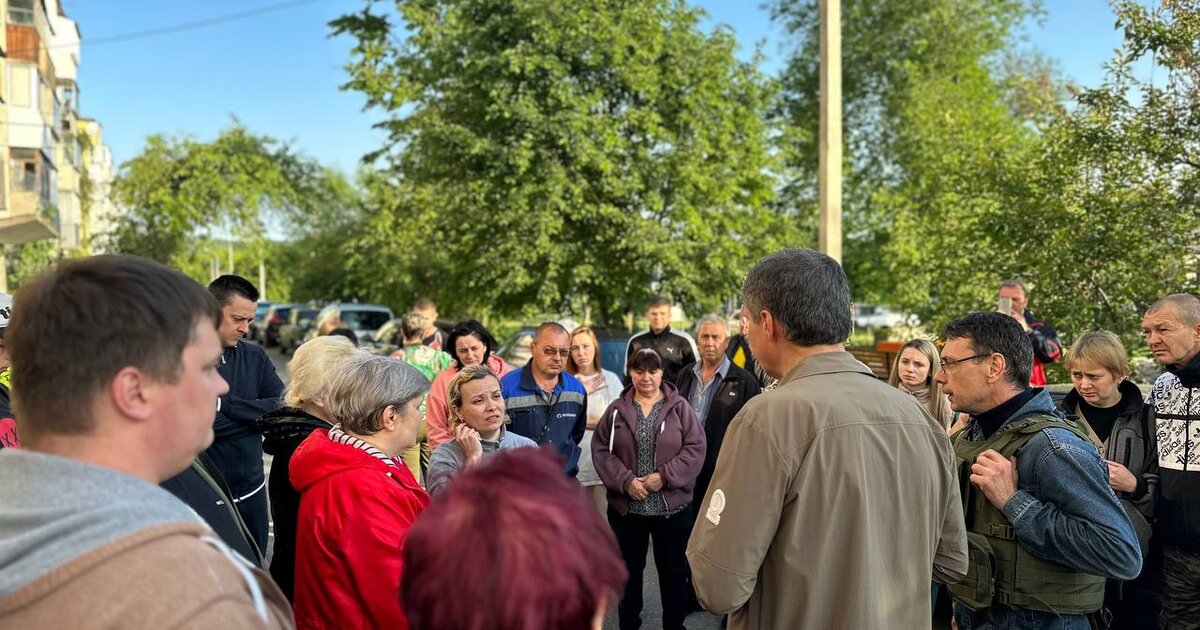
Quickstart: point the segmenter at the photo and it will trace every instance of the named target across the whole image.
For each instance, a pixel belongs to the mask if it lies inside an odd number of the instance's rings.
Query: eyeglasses
[[[553,357],[556,355],[565,358],[569,356],[570,352],[570,348],[557,348],[550,346],[545,346],[541,348],[542,354],[548,357]]]
[[[953,367],[961,363],[981,358],[990,357],[992,353],[983,353],[959,359],[940,360],[939,365],[942,370],[948,371]]]

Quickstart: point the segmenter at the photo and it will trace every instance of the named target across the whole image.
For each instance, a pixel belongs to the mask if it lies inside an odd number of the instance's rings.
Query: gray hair
[[[1172,305],[1182,322],[1190,326],[1200,325],[1200,299],[1190,294],[1171,294],[1160,299],[1150,306],[1146,313],[1147,315]]]
[[[799,346],[813,346],[845,343],[850,335],[852,326],[850,290],[845,273],[840,264],[826,255],[809,249],[791,248],[776,252],[761,259],[748,274],[743,284],[743,303],[752,320],[758,323],[760,311],[767,310],[782,327],[788,341]]]
[[[382,429],[381,414],[387,406],[400,407],[429,391],[430,383],[417,369],[400,360],[382,356],[365,355],[352,358],[331,380],[326,396],[331,420],[349,432],[360,435],[372,435]]]
[[[1024,297],[1028,300],[1029,294],[1028,288],[1025,282],[1017,277],[1001,282],[1000,288],[1017,288],[1021,290]]]
[[[731,332],[729,324],[727,320],[715,314],[710,314],[703,317],[696,322],[696,335],[699,336],[699,332],[702,326],[709,324],[717,324],[721,326],[725,333],[725,337],[729,337]]]

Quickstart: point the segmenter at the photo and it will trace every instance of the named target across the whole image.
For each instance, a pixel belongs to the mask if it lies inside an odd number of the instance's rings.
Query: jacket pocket
[[[992,606],[995,587],[995,555],[989,542],[985,536],[974,532],[967,532],[969,566],[965,578],[957,584],[949,586],[957,600],[974,610],[982,610]]]

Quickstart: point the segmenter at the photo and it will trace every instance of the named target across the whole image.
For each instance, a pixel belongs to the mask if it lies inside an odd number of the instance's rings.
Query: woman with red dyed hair
[[[627,575],[612,533],[588,503],[576,481],[563,475],[561,465],[550,451],[523,448],[501,451],[458,474],[456,478],[410,529],[403,553],[404,570],[400,597],[411,629],[418,630],[453,628],[457,630],[552,630],[601,629],[606,608],[621,590]]]

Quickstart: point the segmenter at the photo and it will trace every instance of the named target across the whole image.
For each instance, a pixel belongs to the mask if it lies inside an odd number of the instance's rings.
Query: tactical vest
[[[1036,412],[1008,423],[989,439],[977,442],[966,439],[964,430],[954,438],[954,447],[960,466],[959,479],[968,539],[969,568],[966,576],[960,583],[948,586],[956,600],[977,611],[997,605],[1061,614],[1087,614],[1099,610],[1103,606],[1105,578],[1082,573],[1058,563],[1036,557],[1024,549],[1016,539],[1012,526],[1002,512],[991,504],[981,490],[970,483],[970,468],[980,453],[992,448],[1005,457],[1012,457],[1041,430],[1047,428],[1064,428],[1089,441],[1087,433],[1075,422]]]

